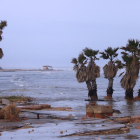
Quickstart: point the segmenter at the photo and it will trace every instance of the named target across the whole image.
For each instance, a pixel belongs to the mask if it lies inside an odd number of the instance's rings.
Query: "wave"
[[[73,68],[71,67],[55,67],[54,70],[60,70],[69,71],[73,71]]]

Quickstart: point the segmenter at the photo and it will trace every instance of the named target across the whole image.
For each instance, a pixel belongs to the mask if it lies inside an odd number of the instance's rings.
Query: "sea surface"
[[[49,104],[53,107],[71,107],[74,109],[80,110],[81,111],[85,111],[86,104],[90,103],[84,99],[89,99],[88,96],[88,91],[86,85],[86,83],[78,83],[76,78],[75,75],[76,73],[71,69],[65,69],[62,71],[28,71],[6,72],[0,72],[0,96],[9,96],[13,95],[20,96],[26,96],[35,98],[37,103],[45,103]],[[139,101],[135,102],[128,102],[124,99],[125,93],[125,91],[121,88],[120,83],[120,79],[122,78],[117,75],[114,79],[114,87],[113,100],[115,101],[98,101],[97,104],[101,104],[110,105],[114,108],[112,109],[117,109],[121,111],[123,115],[129,116],[140,115],[140,103]],[[108,84],[108,80],[104,78],[104,74],[103,76],[102,72],[100,78],[97,78],[97,89],[98,97],[99,99],[103,99],[106,94],[106,89]],[[139,90],[140,81],[138,80],[136,85],[134,89],[134,96],[137,96],[138,88]]]
[[[85,99],[89,99],[88,96],[88,91],[85,83],[78,83],[76,78],[75,75],[76,73],[71,69],[65,69],[62,71],[28,71],[6,72],[0,72],[0,96],[10,96],[14,95],[19,96],[25,96],[32,97],[36,99],[35,102],[38,103],[44,103],[49,104],[53,107],[71,107],[75,111],[82,112],[80,113],[84,115],[81,117],[86,117],[86,106],[89,102],[90,101],[85,101]],[[120,79],[122,78],[117,75],[114,79],[114,86],[113,101],[97,101],[96,104],[102,105],[102,104],[106,105],[110,105],[115,109],[122,111],[119,115],[126,116],[131,116],[140,115],[140,101],[132,102],[128,102],[124,99],[125,93],[125,91],[121,88],[120,83]],[[139,139],[140,137],[137,130],[133,128],[130,132],[129,134],[122,134],[118,135],[116,134],[112,135],[94,136],[76,137],[77,140],[86,139],[116,139],[114,140],[122,139],[120,140],[126,139],[130,140],[135,139]],[[102,72],[100,78],[97,79],[97,88],[98,98],[103,100],[105,95],[106,97],[106,91],[108,83],[108,80],[104,78],[104,74],[103,76]],[[7,140],[12,134],[14,138],[16,134],[16,132],[12,133],[8,132],[3,133],[5,140]],[[138,80],[136,85],[134,89],[134,96],[137,96],[138,88],[139,90],[140,81]],[[43,133],[44,129],[44,127],[40,127],[42,128],[38,128],[38,131],[44,134],[46,134],[46,132]],[[19,135],[21,130],[21,137],[23,132],[28,130],[22,130],[22,129],[18,131]],[[42,136],[43,137],[38,136],[37,139],[46,139],[46,138]],[[34,135],[29,134],[31,135],[26,137],[29,138]],[[71,139],[71,137],[70,137],[66,139]],[[18,136],[17,134],[17,138],[18,140]]]

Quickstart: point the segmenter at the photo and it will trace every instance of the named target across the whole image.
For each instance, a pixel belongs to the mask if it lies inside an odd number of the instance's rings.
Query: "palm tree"
[[[100,67],[96,65],[95,60],[99,60],[100,59],[96,57],[99,52],[99,50],[93,50],[89,48],[87,48],[87,47],[83,50],[85,55],[89,61],[88,62],[88,63],[86,71],[86,81],[87,85],[90,85],[88,86],[87,86],[89,90],[88,96],[90,96],[91,100],[97,100],[98,98],[97,93],[97,89],[96,78],[100,77]]]
[[[114,60],[118,55],[117,51],[118,51],[119,48],[118,47],[113,49],[112,47],[108,47],[108,48],[103,51],[105,52],[100,52],[101,56],[100,57],[104,59],[109,59],[108,65],[107,63],[103,68],[105,78],[109,80],[108,86],[107,89],[106,93],[107,91],[107,98],[112,99],[113,89],[113,80],[115,79],[113,79],[116,75],[118,70],[118,66],[116,65],[115,64]]]
[[[122,47],[120,48],[124,51],[120,53],[124,54],[122,56],[122,60],[123,58],[124,63],[122,63],[122,66],[125,67],[125,75],[122,78],[120,82],[121,83],[121,87],[125,89],[125,98],[128,99],[133,100],[133,88],[135,87],[137,79],[138,79],[139,75],[139,57],[138,55],[140,51],[139,46],[140,48],[139,43],[140,43],[139,40],[130,39],[126,45],[126,47]],[[122,75],[124,72],[122,73],[120,74]]]
[[[82,53],[78,56],[78,59],[74,58],[73,58],[71,63],[74,63],[74,67],[73,68],[76,72],[76,76],[77,80],[79,83],[84,82],[86,82],[88,90],[88,96],[90,96],[91,100],[97,100],[98,98],[97,93],[97,89],[96,78],[100,77],[100,67],[95,64],[95,60],[97,60],[99,59],[95,56],[97,55],[99,51],[96,51],[91,49],[85,48]],[[89,58],[91,59],[88,59]]]
[[[2,40],[2,36],[1,36],[3,32],[1,31],[3,30],[6,25],[7,27],[7,22],[5,21],[1,21],[0,24],[0,42]],[[2,49],[0,47],[0,59],[2,59],[3,55],[4,55]]]

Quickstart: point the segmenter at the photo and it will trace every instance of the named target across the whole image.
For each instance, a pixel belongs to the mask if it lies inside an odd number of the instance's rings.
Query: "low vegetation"
[[[15,102],[13,103],[20,103],[20,102],[24,103],[33,101],[33,98],[29,97],[15,96],[7,96],[3,97],[0,97],[0,99],[8,99],[11,103]]]
[[[9,104],[9,105],[0,110],[0,119],[2,119],[14,121],[19,120],[19,116],[20,110],[21,109],[17,108],[15,104]]]

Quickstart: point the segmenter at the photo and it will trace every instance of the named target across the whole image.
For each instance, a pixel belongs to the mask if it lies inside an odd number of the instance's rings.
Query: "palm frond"
[[[76,64],[78,63],[78,60],[75,58],[73,58],[71,62],[71,63]]]
[[[83,63],[86,58],[82,52],[81,55],[80,53],[78,57],[78,61],[80,64],[84,64]]]
[[[119,77],[125,73],[123,72],[119,74]]]
[[[0,34],[0,42],[2,40],[2,36]]]
[[[110,59],[112,62],[114,58],[118,56],[118,53],[115,53],[118,51],[119,47],[115,48],[109,47],[108,48],[103,51],[105,52],[100,52],[101,56],[100,57],[104,59]]]
[[[83,49],[84,53],[87,57],[91,57],[92,55],[92,49],[85,47],[87,48]]]
[[[95,57],[99,52],[99,50],[93,50],[89,48],[85,47],[87,48],[83,49],[84,54],[88,57]]]
[[[0,58],[1,60],[4,55],[2,49],[0,47]]]
[[[0,30],[4,30],[2,29],[7,26],[7,22],[5,21],[1,21],[0,24]]]
[[[101,52],[100,51],[101,56],[100,57],[104,59],[109,59],[109,55],[107,53]]]
[[[0,31],[0,35],[3,33],[1,29]]]
[[[121,69],[125,66],[124,65],[120,60],[116,60],[115,62],[118,68]]]

